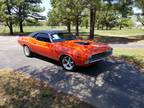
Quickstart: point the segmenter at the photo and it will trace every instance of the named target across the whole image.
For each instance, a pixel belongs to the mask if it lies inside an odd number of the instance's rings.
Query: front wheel
[[[64,69],[70,71],[74,70],[76,66],[74,61],[73,61],[71,57],[68,56],[64,56],[63,58],[62,56],[61,63]]]
[[[32,53],[28,46],[24,45],[26,46],[23,46],[23,51],[25,56],[27,57],[31,57],[32,55]]]

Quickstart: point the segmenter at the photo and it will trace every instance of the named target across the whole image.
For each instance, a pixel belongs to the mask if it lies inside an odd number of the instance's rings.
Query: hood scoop
[[[86,42],[75,42],[76,44],[85,45],[90,45],[90,43]]]

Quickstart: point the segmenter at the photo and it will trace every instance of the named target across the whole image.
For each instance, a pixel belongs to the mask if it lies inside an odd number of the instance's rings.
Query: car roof
[[[66,31],[60,30],[40,30],[42,31],[38,31],[34,33],[45,33],[49,34],[62,33],[68,33]]]

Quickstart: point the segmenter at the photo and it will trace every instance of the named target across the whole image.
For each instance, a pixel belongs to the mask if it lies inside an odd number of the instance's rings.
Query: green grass
[[[135,36],[140,35],[144,35],[144,30],[140,29],[125,29],[121,30],[96,30],[95,33],[96,34],[104,36],[108,36],[121,37]]]
[[[95,35],[106,36],[122,37],[135,36],[144,35],[144,30],[140,29],[136,29],[135,28],[131,29],[126,29],[118,30],[120,29],[106,30],[95,30]],[[53,29],[60,30],[66,30],[66,27],[64,26],[52,26],[54,27],[50,26],[24,26],[24,32],[30,32],[42,30],[49,30]],[[7,34],[9,33],[9,29],[7,27],[1,26],[0,27],[0,34]],[[85,29],[84,27],[82,28],[80,28],[80,32],[82,32],[82,34],[87,35],[89,34],[89,29]],[[14,27],[14,32],[18,33],[19,32],[19,28],[18,27]],[[72,31],[74,32],[75,31],[75,27],[72,27]]]
[[[144,49],[142,48],[114,48],[114,52],[113,55],[127,60],[137,65],[141,68],[144,68]]]
[[[129,56],[133,56],[139,59],[141,59],[144,63],[144,49],[142,48],[114,48],[114,55],[118,56],[123,55]]]
[[[56,26],[52,27],[48,26],[24,26],[24,32],[27,33],[36,31],[45,30],[53,30],[51,29],[58,30],[64,30],[67,28],[63,26],[60,27]],[[0,26],[0,34],[8,34],[9,32],[9,31],[8,27],[2,26]],[[14,31],[15,33],[19,33],[19,28],[18,27],[14,27]]]
[[[95,35],[106,36],[122,37],[135,36],[140,35],[144,35],[144,30],[142,29],[131,28],[133,29],[126,28],[128,29],[124,29],[120,30],[119,29],[105,30],[99,30],[95,29]],[[83,28],[83,29],[80,30],[83,32],[89,32],[89,30],[87,30]]]
[[[58,92],[52,88],[47,85],[47,83],[40,81],[34,79],[28,76],[21,73],[15,72],[11,70],[0,70],[0,108],[93,108],[93,107],[83,102],[82,102],[77,98],[71,95],[68,95],[61,92]]]

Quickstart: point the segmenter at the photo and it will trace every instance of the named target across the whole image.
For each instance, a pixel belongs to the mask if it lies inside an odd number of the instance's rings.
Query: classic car
[[[63,68],[69,71],[71,71],[77,67],[78,66],[84,66],[95,63],[96,62],[104,59],[111,55],[112,55],[112,48],[106,44],[98,43],[88,40],[82,40],[78,39],[72,34],[68,32],[63,31],[51,30],[47,30],[45,31],[41,31],[30,33],[30,34],[26,36],[22,36],[18,38],[18,40],[19,44],[23,47],[23,51],[25,56],[29,57],[33,55],[33,53],[37,53],[38,54],[58,61],[62,64]]]

